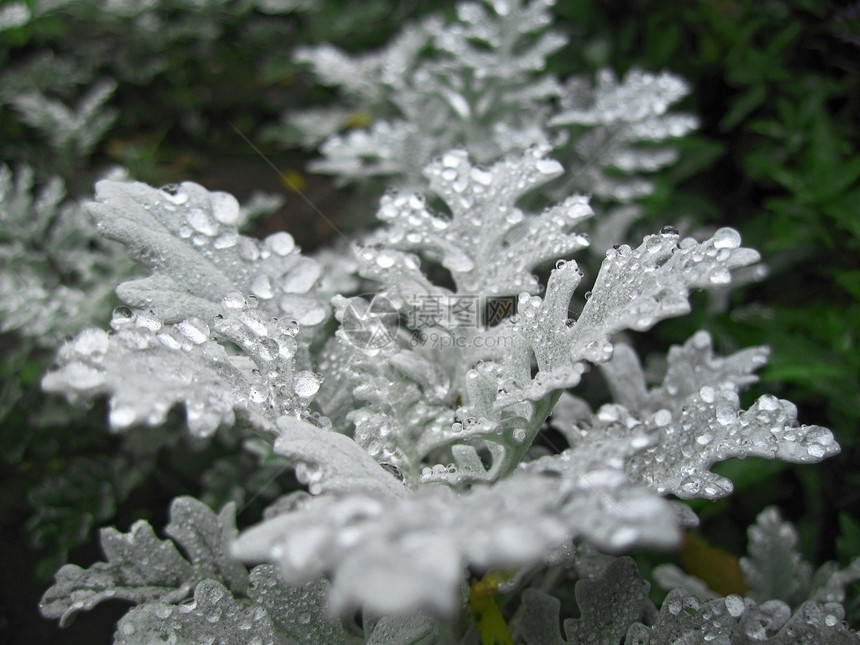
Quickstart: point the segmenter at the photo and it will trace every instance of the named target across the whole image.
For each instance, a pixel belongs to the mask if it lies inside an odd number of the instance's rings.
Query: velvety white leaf
[[[175,403],[185,403],[189,431],[198,436],[209,436],[221,426],[232,426],[235,422],[234,408],[244,409],[258,425],[272,424],[263,410],[255,409],[248,393],[251,386],[245,373],[232,362],[222,346],[209,339],[208,327],[202,321],[187,328],[193,339],[181,332],[177,326],[163,326],[155,317],[133,314],[128,310],[114,314],[115,333],[110,334],[98,329],[86,329],[59,351],[57,369],[45,375],[41,385],[46,392],[65,393],[71,400],[90,399],[107,393],[111,399],[110,422],[113,429],[119,431],[138,424],[156,425],[162,423]]]
[[[568,619],[564,621],[565,638],[560,635],[558,616],[561,603],[555,598],[536,589],[527,589],[523,595],[523,612],[515,625],[527,645],[559,645],[590,642],[608,645],[621,642],[631,625],[641,617],[648,598],[649,584],[641,579],[633,559],[619,557],[596,578],[578,580],[575,586],[575,596],[580,615],[579,619]]]
[[[54,348],[62,339],[99,320],[103,312],[99,305],[107,307],[112,297],[112,284],[130,275],[131,263],[118,252],[119,246],[99,238],[94,224],[80,201],[64,201],[66,194],[63,180],[53,176],[34,191],[34,170],[21,165],[14,174],[7,166],[0,166],[0,280],[0,331],[13,332],[40,346]]]
[[[142,520],[135,523],[126,535],[113,528],[100,529],[100,539],[107,562],[97,562],[87,569],[70,564],[62,566],[55,575],[55,584],[44,593],[40,605],[40,611],[46,618],[59,618],[61,626],[69,625],[78,611],[88,611],[103,601],[113,599],[128,600],[139,603],[158,598],[181,599],[190,591],[193,572],[191,565],[180,555],[172,542],[159,540],[148,523]]]
[[[146,265],[153,273],[149,277],[119,285],[117,293],[129,305],[152,311],[165,322],[174,322],[194,316],[210,322],[220,311],[220,303],[229,293],[237,291],[257,298],[261,307],[272,315],[289,317],[304,325],[318,325],[327,318],[327,307],[312,294],[307,293],[314,281],[301,280],[304,290],[293,288],[298,272],[304,273],[310,260],[301,255],[292,237],[286,232],[274,233],[262,241],[237,234],[242,215],[238,202],[228,193],[212,192],[191,182],[156,189],[141,183],[104,181],[97,184],[96,201],[88,205],[103,235],[123,243],[133,258]]]
[[[434,16],[414,28],[408,29],[390,46],[378,53],[356,59],[330,46],[298,50],[301,61],[311,63],[323,80],[343,86],[356,112],[382,116],[368,128],[331,136],[319,147],[325,157],[311,166],[317,171],[335,174],[349,180],[380,176],[392,177],[407,193],[422,185],[421,170],[436,156],[457,145],[464,145],[475,160],[491,162],[508,153],[519,153],[533,145],[550,145],[543,127],[549,116],[551,103],[561,92],[561,86],[552,76],[535,77],[546,69],[546,58],[565,44],[567,38],[550,30],[550,2],[495,4],[489,10],[479,3],[461,3],[456,21],[447,25]]]
[[[212,578],[223,581],[232,591],[239,593],[247,593],[248,581],[248,573],[244,566],[229,557],[230,544],[238,534],[235,524],[236,507],[233,503],[227,504],[217,516],[206,505],[192,497],[185,496],[174,499],[170,509],[170,522],[165,528],[165,533],[181,545],[200,578]]]
[[[407,489],[389,472],[384,469],[350,438],[339,433],[317,427],[294,417],[284,416],[277,420],[279,435],[274,447],[275,453],[288,457],[291,461],[301,465],[297,470],[298,477],[309,486],[312,494],[333,494],[364,493],[376,495],[383,499],[404,496]]]
[[[531,273],[539,264],[568,255],[587,246],[588,238],[572,233],[573,228],[592,215],[585,196],[572,197],[536,216],[528,216],[515,205],[522,195],[560,175],[564,169],[547,156],[548,149],[536,149],[525,154],[508,157],[487,168],[472,164],[464,150],[450,150],[426,167],[425,174],[430,182],[430,190],[444,200],[451,210],[451,217],[430,211],[423,196],[402,194],[383,196],[377,217],[387,224],[370,238],[369,242],[404,251],[421,253],[437,260],[450,271],[458,294],[481,294],[485,296],[516,295],[523,291],[536,292],[539,284]]]
[[[620,82],[610,70],[604,69],[598,73],[594,84],[577,77],[569,82],[561,96],[562,109],[549,120],[551,126],[586,126],[591,129],[573,142],[570,150],[572,159],[566,160],[574,172],[574,188],[589,192],[599,202],[612,201],[627,203],[653,192],[653,184],[641,175],[674,163],[678,155],[672,148],[640,145],[644,142],[659,142],[686,134],[698,125],[695,117],[685,114],[667,114],[667,108],[688,93],[688,86],[682,79],[667,72],[656,74],[636,69],[630,70]]]
[[[654,625],[647,627],[640,623],[630,627],[625,642],[640,645],[656,645],[666,643],[698,643],[705,642],[724,643],[786,645],[805,642],[845,645],[858,643],[858,636],[843,624],[844,609],[836,603],[822,604],[811,602],[805,603],[792,615],[791,609],[781,601],[771,601],[758,605],[754,600],[734,595],[702,602],[687,592],[676,588],[667,596]]]
[[[700,497],[714,500],[732,492],[732,481],[708,471],[714,463],[737,457],[755,456],[799,463],[815,463],[840,451],[830,431],[819,426],[798,426],[796,407],[790,402],[765,394],[747,411],[740,410],[739,397],[733,390],[717,390],[710,386],[704,386],[696,393],[688,397],[684,407],[677,416],[660,410],[651,417],[650,423],[658,427],[662,436],[658,446],[632,458],[627,468],[633,478],[664,494],[671,493],[685,499]]]
[[[769,354],[769,347],[751,347],[725,357],[718,357],[713,354],[711,335],[705,331],[698,331],[681,346],[675,345],[670,348],[667,357],[667,371],[660,387],[648,389],[644,373],[636,353],[629,345],[616,344],[612,359],[600,366],[612,391],[615,401],[642,416],[653,414],[665,408],[674,414],[680,412],[687,398],[705,387],[721,390],[741,391],[759,380],[753,373],[765,365]]]
[[[578,535],[606,550],[617,551],[639,544],[670,547],[679,539],[674,512],[667,503],[645,489],[631,485],[623,471],[600,460],[606,448],[591,447],[580,460],[563,456],[540,463],[535,472],[519,472],[490,486],[475,486],[467,493],[456,494],[443,487],[429,487],[399,498],[380,499],[368,496],[318,497],[307,501],[300,509],[275,516],[241,534],[234,546],[234,554],[248,561],[273,561],[289,584],[300,584],[327,572],[332,581],[331,604],[337,612],[359,604],[379,613],[406,612],[421,609],[450,613],[454,609],[463,569],[467,564],[483,569],[521,566],[539,561],[546,552]]]
[[[305,643],[309,645],[333,645],[347,642],[347,637],[340,620],[331,618],[327,613],[326,600],[330,585],[325,579],[319,579],[300,586],[288,586],[278,576],[276,567],[267,564],[254,567],[250,574],[250,584],[248,595],[255,603],[267,611],[277,631],[298,643]]]
[[[401,616],[385,616],[375,623],[373,630],[367,641],[367,645],[429,645],[439,642],[439,628],[436,620],[423,612]]]
[[[236,535],[234,504],[228,504],[218,516],[202,503],[190,497],[181,497],[174,500],[170,510],[171,520],[165,530],[190,558],[190,562],[178,552],[173,542],[158,539],[149,524],[142,520],[135,523],[129,533],[123,534],[113,528],[102,529],[100,533],[101,546],[108,561],[95,563],[86,569],[73,565],[65,565],[57,572],[55,584],[44,593],[39,609],[47,618],[59,618],[61,626],[69,624],[77,611],[88,611],[104,600],[119,599],[141,604],[157,600],[159,609],[184,600],[201,579],[214,578],[203,584],[224,589],[216,580],[224,581],[233,591],[244,593],[248,586],[248,575],[244,566],[229,557],[227,549]],[[154,610],[150,607],[139,615],[148,616]]]
[[[159,425],[175,404],[184,404],[189,432],[198,437],[210,436],[219,428],[234,426],[236,416],[256,427],[272,431],[279,416],[290,413],[304,414],[319,387],[320,377],[311,371],[295,369],[297,322],[287,319],[278,320],[252,307],[240,293],[231,291],[222,303],[221,313],[214,317],[212,328],[199,318],[190,318],[173,325],[165,325],[151,314],[136,314],[126,307],[116,308],[111,322],[113,333],[97,329],[86,329],[60,349],[57,360],[58,368],[44,375],[42,386],[45,391],[65,394],[71,401],[88,400],[104,394],[110,397],[110,425],[117,432],[135,425]],[[224,346],[212,338],[213,332],[245,351],[245,356],[228,354]]]
[[[266,610],[234,598],[229,590],[215,580],[204,580],[198,584],[190,601],[178,605],[161,602],[148,603],[130,610],[118,623],[114,642],[119,645],[149,645],[154,642],[194,643],[198,644],[213,643],[228,645],[279,645],[281,641],[274,628],[272,620]]]

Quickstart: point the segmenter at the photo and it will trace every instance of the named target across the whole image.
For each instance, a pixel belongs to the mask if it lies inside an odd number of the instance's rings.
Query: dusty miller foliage
[[[379,178],[406,191],[422,190],[424,168],[430,161],[455,146],[466,149],[474,161],[485,165],[508,153],[521,152],[532,146],[550,146],[569,171],[561,193],[570,190],[586,192],[605,215],[593,224],[597,254],[624,238],[628,226],[642,214],[634,200],[653,193],[654,187],[647,174],[675,162],[678,153],[664,142],[688,133],[698,124],[693,115],[666,111],[689,92],[686,83],[675,75],[632,69],[621,79],[605,68],[593,78],[584,75],[561,80],[546,71],[549,60],[570,45],[568,37],[552,28],[552,0],[490,0],[456,4],[456,20],[449,24],[435,14],[407,28],[384,49],[354,58],[330,44],[298,48],[295,59],[308,65],[321,83],[340,89],[343,105],[286,113],[281,126],[267,130],[270,138],[317,148],[322,158],[309,164],[311,169],[350,182]]]
[[[635,547],[675,548],[697,516],[677,499],[718,499],[732,493],[732,482],[710,471],[715,463],[749,455],[812,464],[840,451],[828,429],[798,423],[794,405],[766,394],[744,409],[739,397],[768,359],[764,346],[720,357],[705,330],[669,350],[661,379],[647,379],[631,340],[663,320],[689,313],[691,290],[725,288],[760,257],[729,227],[695,240],[668,226],[634,244],[611,247],[591,280],[572,257],[591,246],[585,230],[596,216],[586,195],[568,191],[534,213],[520,204],[555,179],[574,172],[573,187],[625,204],[649,191],[645,180],[603,173],[609,166],[634,174],[671,163],[672,153],[631,145],[683,134],[693,125],[689,117],[666,117],[665,108],[684,93],[684,84],[671,76],[634,72],[620,81],[604,71],[593,86],[575,78],[564,83],[540,73],[548,56],[566,43],[549,28],[551,2],[463,4],[453,25],[433,18],[408,29],[387,51],[353,60],[328,47],[302,52],[326,81],[343,86],[354,102],[392,119],[340,136],[338,112],[304,118],[308,143],[324,142],[321,168],[356,180],[377,174],[393,178],[401,190],[381,197],[376,231],[350,243],[351,257],[304,255],[286,231],[258,240],[239,233],[245,215],[233,196],[188,182],[159,189],[124,179],[102,180],[87,208],[101,235],[124,246],[142,272],[120,283],[109,330],[88,327],[62,346],[42,388],[80,402],[107,396],[111,430],[161,426],[176,406],[184,412],[188,432],[200,443],[237,433],[263,468],[292,468],[303,487],[277,496],[257,524],[239,533],[233,503],[216,512],[189,496],[174,500],[163,540],[142,520],[125,533],[108,527],[100,535],[105,562],[61,568],[41,603],[42,614],[67,625],[74,615],[113,597],[137,604],[117,624],[116,643],[402,643],[489,642],[494,633],[523,643],[728,643],[857,642],[843,622],[845,586],[859,577],[856,564],[842,571],[830,563],[814,574],[796,551],[794,529],[768,509],[750,531],[749,557],[741,562],[751,592],[721,598],[681,571],[664,567],[656,577],[676,586],[658,610],[633,561],[622,554]],[[501,627],[482,624],[469,578],[504,570],[498,591],[520,599],[519,607]],[[576,394],[583,376],[598,370],[613,397],[598,407]],[[559,623],[559,580],[552,569],[574,581],[579,617]],[[473,610],[474,627],[451,619],[468,606]],[[565,445],[546,439],[549,423]]]

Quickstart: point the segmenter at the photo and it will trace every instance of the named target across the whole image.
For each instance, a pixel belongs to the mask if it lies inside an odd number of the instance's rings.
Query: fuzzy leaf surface
[[[634,562],[628,558],[617,558],[598,576],[592,579],[580,579],[575,585],[575,595],[580,614],[579,619],[568,619],[564,621],[565,639],[559,632],[558,626],[559,600],[535,589],[525,591],[523,599],[525,610],[517,625],[527,645],[559,645],[589,642],[599,645],[615,645],[621,641],[631,625],[641,617],[648,598],[649,584],[641,578]]]
[[[201,580],[212,577],[225,581],[234,591],[245,591],[249,580],[245,568],[229,558],[225,546],[235,535],[234,505],[228,504],[219,516],[193,498],[182,497],[175,499],[170,511],[171,519],[167,532],[190,557],[190,561],[180,554],[173,542],[157,538],[148,522],[142,520],[135,523],[129,533],[123,534],[113,528],[102,529],[100,533],[101,546],[107,561],[96,563],[86,569],[73,565],[65,565],[57,572],[55,584],[46,591],[40,603],[40,610],[46,618],[59,618],[61,626],[68,625],[78,611],[90,610],[101,602],[113,598],[131,601],[138,604],[154,601],[170,604],[186,598]]]
[[[129,305],[151,311],[164,322],[176,322],[194,316],[210,322],[219,312],[222,299],[236,291],[257,297],[261,307],[273,315],[285,315],[305,325],[319,325],[327,316],[327,308],[309,293],[321,273],[313,259],[302,256],[290,235],[284,232],[276,233],[261,241],[238,234],[243,214],[236,199],[227,193],[209,191],[197,184],[189,182],[158,189],[140,183],[102,181],[96,185],[96,200],[89,207],[103,235],[124,244],[132,257],[151,270],[151,276],[119,285],[116,293]]]
[[[43,377],[42,386],[45,391],[64,394],[72,401],[89,400],[101,395],[110,396],[110,425],[117,432],[135,425],[159,425],[176,403],[185,405],[187,425],[192,434],[199,437],[210,437],[217,429],[235,425],[237,417],[258,428],[274,431],[276,418],[287,413],[303,413],[319,387],[320,377],[306,370],[295,371],[294,356],[298,348],[295,337],[299,326],[293,321],[279,321],[255,308],[238,292],[231,292],[224,300],[211,328],[203,319],[191,318],[168,326],[151,314],[134,313],[126,307],[116,308],[111,323],[113,333],[93,328],[84,330],[58,351],[58,368]],[[245,355],[228,354],[223,344],[212,338],[214,334],[233,342]]]
[[[349,642],[346,634],[340,620],[330,618],[326,612],[326,598],[331,585],[323,578],[309,582],[300,586],[288,586],[279,578],[276,566],[266,564],[255,567],[250,573],[249,597],[259,606],[265,608],[272,619],[276,630],[296,642],[311,645],[325,645]]]
[[[207,579],[197,584],[192,600],[178,605],[161,602],[151,602],[132,609],[118,622],[114,642],[118,645],[148,645],[155,642],[198,643],[217,643],[225,645],[246,645],[253,642],[262,645],[279,645],[282,641],[278,638],[271,618],[263,608],[235,599],[227,588],[215,580]]]
[[[456,493],[444,487],[426,487],[400,498],[381,499],[365,495],[321,496],[308,500],[299,508],[271,518],[241,534],[232,550],[242,560],[274,562],[288,584],[302,584],[327,572],[333,582],[330,601],[335,612],[362,604],[368,609],[383,614],[424,610],[448,613],[454,610],[464,565],[481,568],[522,566],[538,561],[550,549],[578,535],[603,548],[616,552],[638,544],[666,547],[677,543],[679,537],[675,515],[668,503],[643,488],[631,485],[623,471],[601,462],[602,451],[597,448],[583,455],[578,465],[558,456],[558,464],[543,464],[540,472],[518,472],[489,486],[475,486],[467,493]]]
[[[439,261],[450,271],[458,294],[482,294],[486,296],[515,295],[523,291],[536,292],[539,286],[532,272],[539,264],[572,254],[588,245],[587,237],[574,234],[572,229],[592,215],[585,196],[572,197],[538,215],[527,215],[515,205],[522,195],[560,175],[563,171],[561,165],[547,157],[548,150],[538,148],[524,154],[508,157],[487,168],[474,165],[465,150],[451,150],[425,168],[431,191],[443,199],[451,209],[451,217],[431,212],[421,195],[386,195],[382,199],[377,217],[387,225],[368,241],[405,252],[420,252]]]

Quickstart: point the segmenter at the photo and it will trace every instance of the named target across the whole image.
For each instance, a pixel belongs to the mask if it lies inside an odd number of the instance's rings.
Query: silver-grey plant
[[[318,605],[324,592],[335,616],[360,607],[369,616],[364,632],[370,642],[400,642],[411,629],[448,638],[453,625],[442,620],[462,607],[466,570],[527,569],[554,558],[589,573],[581,584],[609,588],[636,571],[594,552],[621,553],[635,546],[674,547],[695,516],[672,497],[716,499],[731,493],[731,482],[710,472],[710,465],[733,457],[758,456],[810,464],[839,452],[828,429],[798,425],[794,405],[766,394],[744,411],[737,396],[767,359],[765,347],[717,357],[704,330],[670,351],[663,381],[648,384],[625,330],[646,331],[663,319],[689,312],[689,290],[725,286],[735,270],[759,261],[733,229],[723,228],[704,241],[681,237],[671,228],[608,252],[587,297],[577,294],[583,276],[569,256],[589,243],[575,228],[592,214],[584,197],[574,196],[535,215],[517,207],[519,197],[563,172],[544,150],[534,149],[486,167],[474,166],[465,152],[453,150],[427,167],[428,190],[447,203],[451,216],[433,210],[421,195],[383,197],[379,215],[384,225],[355,249],[359,276],[380,284],[372,298],[332,293],[321,287],[322,267],[280,232],[260,242],[237,233],[241,213],[234,198],[188,183],[160,190],[131,182],[102,182],[90,209],[104,234],[123,243],[151,274],[117,287],[126,304],[114,311],[110,332],[88,328],[64,346],[42,386],[78,400],[108,394],[112,429],[161,424],[174,404],[184,405],[190,432],[200,438],[234,426],[261,433],[307,487],[276,500],[261,523],[237,535],[229,508],[217,517],[197,500],[177,500],[169,533],[191,557],[189,561],[140,522],[126,536],[107,529],[101,537],[108,561],[86,569],[65,565],[43,601],[43,613],[63,620],[112,596],[141,603],[121,622],[117,642],[143,642],[164,634],[188,643],[205,638],[213,611],[225,642],[244,640],[250,629],[263,642],[286,642],[299,629],[304,641],[327,642],[338,623]],[[643,626],[642,597],[634,596],[624,630],[646,643],[643,629],[696,633],[701,623],[666,611],[652,629]],[[615,400],[596,409],[570,393],[590,366],[600,367]],[[463,317],[488,297],[517,305],[493,321]],[[551,450],[537,442],[551,414],[567,445]],[[526,595],[525,613],[512,625],[534,643],[534,618]],[[315,605],[287,627],[280,603]],[[815,628],[847,633],[826,619],[836,611],[825,603]],[[558,258],[543,290],[534,271]],[[450,285],[430,278],[432,265],[448,270]],[[272,562],[247,573],[239,561]]]
[[[147,521],[137,521],[126,534],[109,527],[99,535],[106,559],[87,568],[65,564],[42,599],[41,612],[63,625],[107,599],[122,599],[136,604],[118,623],[115,643],[529,643],[857,643],[860,637],[843,623],[845,586],[860,577],[858,566],[825,565],[814,575],[795,550],[796,534],[773,510],[764,511],[750,533],[750,557],[741,562],[751,593],[721,598],[682,571],[664,566],[654,577],[675,587],[658,610],[628,551],[636,547],[672,549],[699,519],[683,500],[724,498],[733,484],[710,469],[720,461],[753,456],[804,464],[834,456],[840,449],[829,429],[799,424],[794,404],[765,394],[745,408],[739,398],[769,357],[765,346],[719,356],[705,329],[669,349],[661,375],[647,376],[635,349],[636,333],[691,311],[690,291],[726,289],[740,272],[761,260],[730,227],[694,239],[668,225],[635,244],[610,247],[593,278],[586,278],[574,257],[592,244],[585,226],[596,216],[585,194],[567,194],[534,213],[522,204],[563,173],[570,151],[608,153],[591,174],[574,167],[578,181],[593,180],[596,195],[626,202],[647,191],[646,184],[605,179],[597,170],[610,164],[635,172],[667,164],[671,153],[645,153],[631,144],[685,133],[693,122],[662,113],[686,89],[676,78],[635,72],[620,82],[601,74],[595,99],[534,73],[562,42],[547,29],[550,1],[461,4],[456,26],[431,20],[409,32],[390,52],[354,63],[355,74],[332,77],[372,104],[390,103],[406,114],[437,102],[459,116],[424,130],[392,121],[418,143],[385,157],[378,123],[365,141],[387,164],[382,173],[406,179],[380,200],[377,230],[349,241],[341,253],[303,254],[287,231],[259,240],[239,233],[245,214],[233,196],[189,182],[158,188],[122,179],[101,181],[88,208],[102,236],[123,244],[145,273],[120,284],[109,330],[89,327],[65,343],[41,385],[76,402],[107,397],[111,430],[120,433],[161,426],[178,405],[197,444],[230,434],[259,460],[261,472],[292,469],[301,485],[276,497],[254,526],[238,531],[235,502],[214,510],[192,496],[175,498],[162,540]],[[428,94],[415,103],[401,84],[424,39],[445,52],[408,80]],[[482,584],[517,601],[505,620],[489,621],[477,590]],[[559,598],[572,583],[579,616],[559,625]],[[551,128],[572,124],[596,126],[569,147]],[[359,178],[381,173],[358,152],[345,175]],[[603,381],[612,400],[594,399],[582,385],[586,372]],[[474,138],[436,138],[435,126]],[[542,99],[565,96],[553,117]],[[490,100],[474,88],[507,88]],[[512,46],[525,34],[531,38],[525,51]],[[319,60],[341,60],[323,49]],[[508,52],[502,66],[491,52]]]

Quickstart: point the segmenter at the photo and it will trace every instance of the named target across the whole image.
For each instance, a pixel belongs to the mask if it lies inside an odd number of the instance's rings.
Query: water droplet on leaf
[[[208,325],[200,318],[193,317],[179,323],[177,326],[181,333],[192,342],[199,345],[203,343],[208,339],[210,332]]]
[[[713,236],[713,247],[719,249],[735,249],[739,247],[741,242],[740,234],[734,228],[725,227],[717,230]]]
[[[234,226],[238,225],[240,218],[240,208],[238,203],[234,196],[228,193],[218,191],[210,193],[209,197],[215,219],[222,224],[229,226]]]
[[[295,393],[300,397],[305,398],[309,398],[316,394],[320,387],[321,383],[321,378],[315,374],[309,371],[303,371],[296,374],[293,388]]]
[[[285,256],[291,253],[295,248],[295,242],[293,237],[288,233],[281,231],[268,236],[265,241],[266,246],[275,254],[281,256]]]
[[[222,306],[226,309],[241,309],[246,308],[247,302],[242,292],[234,291],[227,294],[222,301]]]

